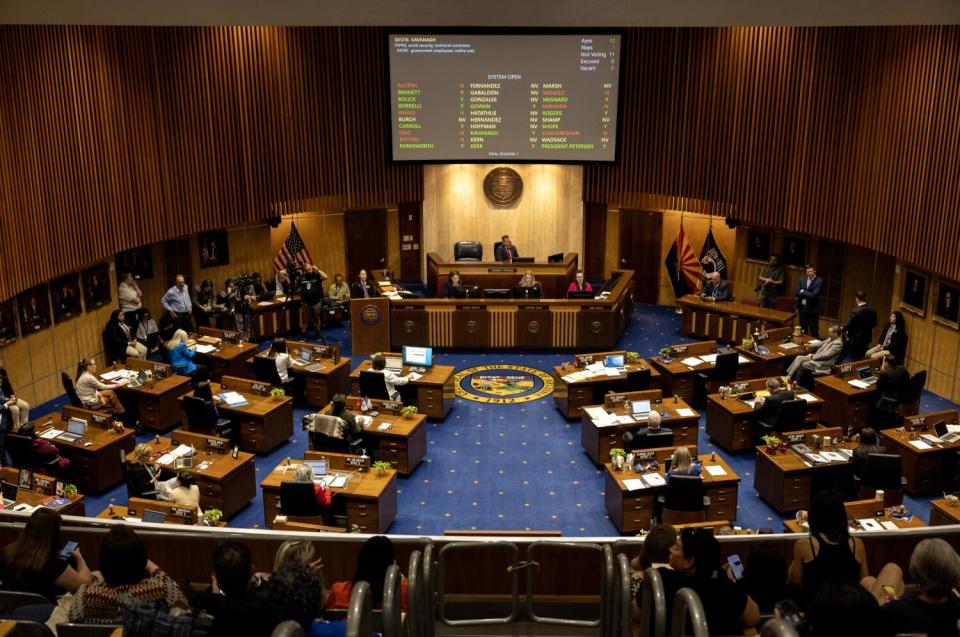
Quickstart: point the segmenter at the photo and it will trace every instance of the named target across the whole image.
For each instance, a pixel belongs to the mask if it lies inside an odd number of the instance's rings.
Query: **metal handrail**
[[[613,612],[616,563],[611,545],[607,544],[602,547],[603,569],[601,583],[601,624],[600,633],[601,637],[616,637],[615,625]]]
[[[641,591],[641,602],[640,606],[641,614],[639,636],[644,637],[666,637],[666,598],[662,581],[659,572],[656,568],[651,567],[645,570]]]
[[[491,541],[489,542],[456,542],[444,545],[439,551],[438,580],[437,589],[440,619],[446,626],[460,626],[495,625],[508,624],[516,621],[519,614],[519,574],[518,570],[519,560],[519,549],[513,542],[505,541]],[[508,569],[511,579],[511,613],[505,617],[498,617],[457,620],[452,619],[447,616],[444,595],[446,557],[450,552],[489,547],[504,547],[511,553],[511,564]]]
[[[630,612],[632,597],[630,561],[624,553],[617,554],[618,570],[617,575],[618,579],[619,607],[620,612],[619,617],[619,633],[618,637],[632,637],[631,616]]]
[[[384,577],[383,600],[383,637],[401,637],[401,612],[402,608],[401,591],[401,573],[398,565],[394,563],[389,566]]]
[[[761,637],[800,637],[797,629],[790,623],[783,619],[775,617],[766,622],[761,629],[760,634]]]
[[[520,566],[527,571],[526,586],[526,610],[530,619],[537,623],[558,625],[575,626],[598,627],[602,625],[603,611],[598,619],[584,620],[541,616],[536,613],[534,606],[534,571],[538,564],[535,559],[535,553],[537,549],[546,546],[555,548],[560,547],[570,550],[585,549],[602,554],[604,549],[598,544],[590,544],[550,541],[535,541],[529,544],[527,550],[527,561]],[[605,607],[603,596],[605,592],[601,591],[601,609]]]
[[[406,637],[425,637],[422,624],[423,620],[424,602],[422,598],[424,594],[423,585],[423,569],[420,551],[415,550],[411,553],[408,565],[407,576],[407,604],[408,610],[406,618]]]
[[[345,637],[367,637],[371,636],[372,616],[372,595],[369,583],[362,581],[354,583],[349,603],[346,624]]]
[[[672,616],[672,637],[684,637],[687,617],[689,616],[692,625],[694,637],[709,637],[709,631],[703,607],[699,597],[693,589],[686,587],[679,589],[675,597]]]
[[[435,633],[438,601],[437,594],[438,579],[437,575],[438,565],[434,558],[435,548],[431,542],[425,546],[422,559],[423,579],[424,585],[422,599],[423,606],[422,625],[424,637],[434,637]]]

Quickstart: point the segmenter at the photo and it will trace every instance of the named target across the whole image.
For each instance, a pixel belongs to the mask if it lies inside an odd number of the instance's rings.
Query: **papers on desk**
[[[193,454],[194,450],[190,445],[181,444],[172,450],[168,453],[176,458],[181,458],[189,456]]]
[[[947,424],[949,425],[946,425],[948,434],[949,433],[960,433],[960,425],[951,424]]]
[[[858,519],[857,521],[860,526],[866,531],[881,531],[885,529],[877,520],[870,518],[865,518],[863,519]]]
[[[658,473],[648,473],[641,476],[644,482],[651,487],[663,486],[667,483],[664,477]]]
[[[697,357],[687,357],[680,362],[689,367],[695,367],[703,363],[704,361]]]
[[[32,513],[35,511],[37,507],[32,506],[26,503],[21,503],[16,505],[11,509],[15,512]]]
[[[742,355],[738,355],[738,363],[741,364],[749,364],[752,360]]]
[[[378,430],[383,431],[389,430],[392,426],[392,424],[388,422],[383,422],[385,423],[380,423],[377,428]]]
[[[172,453],[165,453],[156,460],[157,464],[164,465],[168,465],[174,463],[177,457]]]
[[[693,409],[687,408],[678,408],[676,411],[678,416],[683,418],[690,417],[695,417],[696,413]]]
[[[646,483],[641,479],[626,479],[622,481],[628,492],[642,489],[646,487]]]
[[[245,406],[249,404],[247,400],[240,394],[234,391],[226,391],[217,395],[230,407],[234,407]]]
[[[928,443],[921,440],[912,440],[908,443],[917,449],[924,450],[932,449],[933,447]]]
[[[341,475],[327,474],[329,475],[324,476],[322,480],[327,488],[341,488],[345,486],[348,479],[347,476]]]
[[[603,419],[607,418],[608,414],[603,407],[595,406],[590,407],[584,407],[583,410],[590,418],[594,420]]]
[[[899,528],[893,521],[888,520],[880,522],[884,529],[889,530],[899,530]]]
[[[824,451],[820,453],[824,458],[831,462],[845,462],[846,458],[841,454],[837,452],[828,451]]]
[[[197,472],[198,471],[202,471],[210,467],[213,463],[210,461],[205,461],[196,467]]]
[[[592,376],[592,374],[587,374],[581,371],[577,371],[579,372],[574,372],[561,377],[565,383],[571,383],[580,381]]]
[[[718,354],[704,354],[699,356],[700,359],[706,362],[711,363],[715,363],[717,358]]]
[[[830,462],[821,455],[816,453],[806,453],[807,458],[814,462],[818,464],[826,464]]]
[[[847,382],[852,386],[861,389],[867,389],[873,386],[872,385],[864,382],[859,379],[854,379]]]
[[[381,295],[391,300],[402,300],[403,297],[397,292],[393,291],[394,292],[385,292]]]
[[[601,362],[596,362],[589,365],[585,368],[587,371],[594,372],[601,372],[605,369],[604,364],[601,360]]]
[[[807,393],[797,395],[797,398],[801,399],[807,402],[814,402],[818,400],[817,396]]]
[[[711,476],[721,476],[728,475],[726,471],[722,466],[718,465],[708,465],[704,466],[704,470]]]
[[[355,418],[358,423],[361,427],[366,428],[374,421],[373,417],[365,415],[356,415]]]
[[[625,369],[613,367],[609,367],[604,369],[602,373],[608,376],[620,376],[625,370]]]
[[[215,346],[207,344],[198,343],[195,348],[196,352],[204,354],[212,353],[218,350]]]
[[[602,415],[592,419],[593,424],[599,428],[617,426],[620,422],[620,417],[616,414],[609,414],[605,412]]]
[[[814,339],[807,342],[807,347],[811,348],[812,349],[819,347],[822,343],[822,341],[818,339]]]
[[[62,434],[66,431],[54,428],[51,428],[38,436],[45,439],[52,439],[57,437]]]
[[[314,363],[305,367],[305,370],[309,372],[314,373],[318,372],[324,369],[324,365],[320,363]]]
[[[788,343],[783,343],[778,346],[779,348],[783,350],[788,351],[799,348],[799,345],[795,343],[790,342]]]

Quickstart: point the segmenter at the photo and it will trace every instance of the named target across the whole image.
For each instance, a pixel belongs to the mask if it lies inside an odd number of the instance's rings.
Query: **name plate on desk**
[[[854,367],[850,364],[845,364],[837,366],[837,374],[840,375],[852,372]]]
[[[396,304],[395,309],[400,310],[424,310],[424,306]]]
[[[265,396],[269,393],[270,389],[269,385],[262,383],[258,382],[254,382],[250,384],[250,390],[253,392],[258,392],[260,395]]]
[[[206,444],[207,448],[215,450],[224,451],[226,448],[227,442],[225,439],[211,438],[206,438]]]
[[[786,438],[786,442],[791,444],[796,443],[803,443],[805,439],[805,434],[790,434],[785,436]]]
[[[456,307],[457,311],[478,311],[488,309],[484,306],[480,305],[458,305]]]
[[[604,405],[605,403],[605,407],[610,408],[618,406],[623,404],[626,400],[626,394],[609,394],[605,396]]]
[[[356,467],[362,470],[369,469],[370,460],[368,456],[347,456],[344,460],[346,466],[351,467]]]
[[[40,492],[45,492],[49,490],[52,484],[52,480],[49,478],[39,476],[34,473],[33,482],[33,487],[35,491]]]
[[[676,355],[677,354],[685,353],[688,349],[689,348],[685,345],[677,345],[679,346],[674,346],[670,347],[671,351]]]
[[[520,310],[535,311],[539,311],[548,310],[548,307],[544,305],[520,305],[518,309]]]
[[[167,369],[164,365],[160,364],[153,364],[153,376],[156,381],[167,377]]]
[[[655,451],[634,451],[634,456],[636,460],[656,460],[657,456]]]
[[[926,420],[925,416],[917,416],[909,418],[909,424],[912,426],[916,426],[925,424]]]
[[[591,306],[584,307],[583,309],[587,310],[598,311],[607,311],[608,307],[591,305]]]
[[[514,267],[490,267],[486,270],[489,272],[499,272],[514,273],[518,271],[518,268]]]
[[[380,404],[383,411],[393,412],[395,415],[398,414],[403,407],[402,402],[398,401],[382,401]]]
[[[107,428],[108,422],[110,417],[97,414],[91,414],[91,420],[95,423],[99,425],[103,428]]]
[[[170,507],[170,514],[174,516],[189,519],[193,518],[193,510],[188,508],[178,507]]]

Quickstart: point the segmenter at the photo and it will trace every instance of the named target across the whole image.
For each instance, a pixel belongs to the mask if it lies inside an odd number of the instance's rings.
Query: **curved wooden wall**
[[[195,28],[34,27],[2,26],[0,30],[0,224],[5,249],[0,254],[0,298],[129,247],[299,210],[304,200],[323,200],[334,210],[422,199],[421,167],[390,164],[387,153],[384,35],[382,29],[237,27]]]
[[[755,225],[783,228],[844,241],[887,253],[954,279],[960,279],[960,103],[960,26],[875,28],[746,28],[630,30],[624,40],[620,164],[586,166],[585,199],[624,207],[685,210],[731,216]]]

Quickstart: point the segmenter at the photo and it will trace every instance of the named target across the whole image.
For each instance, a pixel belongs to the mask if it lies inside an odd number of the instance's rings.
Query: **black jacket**
[[[351,286],[351,294],[352,298],[364,298],[364,287],[367,287],[367,295],[370,297],[380,296],[378,287],[369,277],[364,285],[360,280],[355,281]]]
[[[130,495],[134,497],[151,497],[142,495],[147,492],[156,490],[151,474],[144,464],[138,462],[129,464],[127,469],[129,486],[131,491]]]
[[[872,342],[873,331],[877,324],[877,313],[875,309],[867,303],[856,307],[852,312],[848,323],[843,327],[843,331],[847,336],[850,343],[855,346],[859,346],[864,348]]]
[[[886,349],[894,356],[897,361],[903,361],[904,359],[908,340],[906,334],[901,331],[893,332],[889,345]],[[894,328],[893,324],[887,323],[886,327],[881,332],[876,345],[882,345],[887,336],[887,332]]]
[[[899,402],[901,395],[907,390],[910,380],[910,376],[908,371],[905,366],[899,364],[895,364],[880,372],[877,379],[876,385],[878,393],[878,398],[885,398]]]
[[[104,330],[102,335],[107,357],[107,362],[111,364],[118,361],[124,361],[126,357],[126,350],[129,342],[125,333],[118,323],[108,323]],[[131,336],[134,334],[131,329]]]
[[[764,399],[763,404],[755,404],[754,411],[758,420],[761,420],[771,425],[775,425],[779,418],[782,408],[783,403],[788,400],[793,400],[795,396],[794,392],[789,390],[779,390]]]

